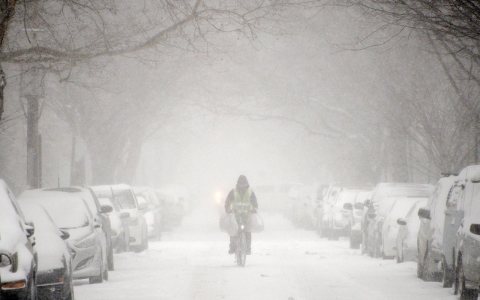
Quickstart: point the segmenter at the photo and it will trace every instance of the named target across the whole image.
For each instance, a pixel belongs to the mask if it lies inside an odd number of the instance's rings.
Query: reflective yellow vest
[[[234,195],[234,200],[232,204],[232,209],[234,212],[241,213],[249,212],[254,209],[253,208],[252,203],[251,205],[250,198],[252,193],[252,189],[249,187],[242,196],[236,189],[237,188],[233,189]]]

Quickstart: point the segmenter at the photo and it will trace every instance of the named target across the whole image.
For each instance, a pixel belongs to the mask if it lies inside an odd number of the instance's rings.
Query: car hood
[[[71,229],[70,228],[66,229],[61,229],[67,231],[70,235],[70,237],[66,240],[69,242],[75,242],[80,240],[84,238],[93,233],[93,229],[91,225],[79,228],[75,228]]]
[[[45,271],[55,269],[59,269],[64,267],[64,257],[68,259],[70,255],[66,243],[57,235],[53,233],[47,233],[37,236],[36,237],[36,247],[38,258],[38,271]]]

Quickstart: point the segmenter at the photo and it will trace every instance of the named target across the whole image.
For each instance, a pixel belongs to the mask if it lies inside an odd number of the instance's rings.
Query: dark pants
[[[251,241],[252,239],[251,234],[250,232],[246,232],[246,238],[247,246],[247,250],[251,250]],[[236,246],[236,236],[230,236],[230,249],[235,250]]]

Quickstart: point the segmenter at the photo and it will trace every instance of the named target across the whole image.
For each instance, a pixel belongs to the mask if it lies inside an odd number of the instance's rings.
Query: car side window
[[[446,208],[446,209],[451,210],[456,210],[457,208],[458,199],[463,188],[461,186],[455,185],[451,188],[451,190],[449,194],[449,198],[447,199]]]

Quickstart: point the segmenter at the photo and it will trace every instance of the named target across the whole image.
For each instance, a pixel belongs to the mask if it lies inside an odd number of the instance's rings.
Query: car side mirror
[[[450,209],[445,209],[444,214],[446,215],[450,215],[448,216],[454,215],[456,210]]]
[[[354,204],[354,208],[358,210],[363,210],[364,208],[364,204],[360,203],[361,202],[357,202]]]
[[[142,197],[137,197],[138,206],[139,210],[144,210],[148,208],[148,202]]]
[[[407,223],[405,219],[404,218],[401,218],[397,219],[397,224],[399,225],[403,225],[403,226],[407,225]]]
[[[113,211],[113,207],[110,205],[101,205],[101,213],[109,213]]]
[[[122,219],[126,219],[130,218],[130,213],[128,212],[122,212],[119,214],[119,218]]]
[[[25,222],[25,228],[27,233],[27,237],[29,238],[34,235],[35,231],[35,227],[33,222]]]
[[[476,235],[480,235],[480,224],[471,224],[470,227],[470,232]]]
[[[351,203],[346,203],[343,205],[343,209],[346,210],[353,210],[353,207]]]
[[[428,219],[430,220],[431,218],[430,214],[430,210],[426,208],[420,208],[418,212],[418,216],[421,218]]]
[[[68,232],[65,230],[60,230],[62,234],[61,237],[63,240],[67,240],[70,236],[69,232]]]

